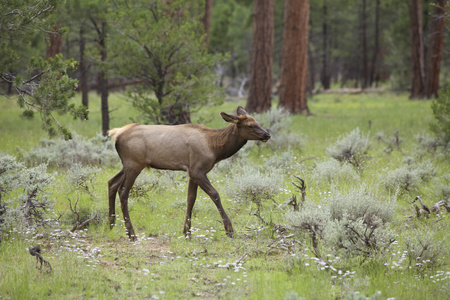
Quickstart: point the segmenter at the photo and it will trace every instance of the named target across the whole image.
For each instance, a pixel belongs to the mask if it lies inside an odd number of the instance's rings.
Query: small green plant
[[[359,169],[361,169],[362,165],[366,159],[366,155],[370,145],[368,136],[362,135],[358,127],[349,134],[340,138],[334,145],[327,148],[327,154],[331,157],[341,162],[347,162]]]
[[[445,144],[450,143],[450,85],[440,90],[439,97],[432,102],[431,106],[436,122],[431,124],[431,130],[435,133],[437,137],[441,138]]]

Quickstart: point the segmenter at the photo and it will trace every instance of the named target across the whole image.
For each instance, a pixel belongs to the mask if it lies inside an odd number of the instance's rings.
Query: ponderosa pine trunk
[[[46,59],[53,57],[57,54],[61,53],[62,51],[62,46],[63,40],[62,42],[62,37],[58,32],[61,27],[62,26],[58,24],[53,27],[53,32],[49,33],[49,43],[46,50]]]
[[[372,59],[370,73],[369,86],[371,86],[374,84],[376,71],[377,67],[377,61],[379,49],[379,18],[380,4],[380,0],[376,0],[375,22],[375,35],[374,40],[375,38],[374,45],[375,43]]]
[[[285,0],[283,40],[280,97],[279,106],[284,108],[291,113],[298,113],[309,114],[306,97],[307,93],[308,55],[308,36],[309,14],[309,0]]]
[[[212,0],[205,0],[205,11],[204,16],[202,20],[204,27],[206,36],[205,37],[205,41],[206,47],[207,49],[209,45],[210,33],[211,16],[212,12]]]
[[[411,50],[411,91],[410,98],[412,99],[423,98],[425,91],[425,78],[424,55],[423,35],[422,24],[422,7],[421,0],[410,0],[410,28]]]
[[[80,38],[79,45],[80,59],[79,64],[79,68],[80,76],[79,85],[82,96],[82,105],[88,108],[88,92],[89,90],[87,82],[87,70],[85,58],[85,41],[84,30],[83,26],[80,27],[79,38]]]
[[[328,27],[327,20],[328,22],[327,11],[327,4],[326,0],[324,0],[322,10],[323,8],[322,29],[322,48],[323,52],[322,57],[322,63],[321,80],[322,86],[324,90],[328,90],[330,87],[330,78],[328,62]]]
[[[270,109],[271,104],[272,84],[272,68],[273,52],[274,30],[274,0],[254,0],[253,31],[251,59],[251,71],[248,100],[246,106],[247,112],[262,112]]]
[[[361,22],[362,28],[362,49],[363,53],[362,58],[362,89],[367,88],[369,80],[368,61],[368,57],[367,36],[367,9],[366,0],[362,0],[362,18]]]
[[[109,95],[108,80],[106,75],[105,66],[107,55],[106,36],[107,38],[107,24],[104,20],[99,23],[91,17],[91,21],[94,26],[97,33],[98,41],[97,39],[99,49],[100,59],[99,71],[97,75],[99,91],[101,95],[101,103],[102,125],[102,134],[106,136],[109,129],[109,112],[108,97]]]
[[[427,73],[426,94],[426,98],[438,97],[439,86],[439,82],[440,66],[442,57],[444,36],[445,22],[445,9],[447,0],[436,0],[434,9],[433,13],[433,17],[431,29],[430,62],[429,69]]]

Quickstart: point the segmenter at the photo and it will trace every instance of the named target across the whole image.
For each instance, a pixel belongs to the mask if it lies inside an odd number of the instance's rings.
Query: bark
[[[49,33],[49,43],[47,47],[46,54],[46,59],[53,57],[57,54],[61,53],[62,51],[62,37],[63,36],[59,35],[58,31],[61,27],[62,26],[58,24],[53,28],[53,32]]]
[[[282,61],[281,77],[280,98],[279,106],[283,107],[292,113],[300,113],[309,114],[306,97],[307,86],[308,54],[308,36],[309,14],[309,0],[285,0],[284,30],[283,38]]]
[[[211,16],[212,10],[212,0],[205,0],[205,13],[203,19],[202,19],[206,35],[205,38],[205,43],[207,49],[209,45],[210,33]]]
[[[109,113],[108,100],[109,92],[108,81],[105,70],[105,65],[107,57],[106,36],[107,38],[107,25],[106,21],[102,21],[99,25],[95,19],[91,18],[91,22],[92,22],[94,26],[98,36],[98,45],[101,62],[99,67],[99,71],[97,75],[99,91],[101,95],[101,103],[102,125],[102,134],[106,136],[109,129]]]
[[[82,105],[88,108],[88,93],[89,89],[87,81],[87,70],[85,58],[85,42],[84,29],[82,25],[80,28],[79,36],[80,34],[79,48],[80,54],[79,69],[80,75],[79,86],[82,96]]]
[[[272,83],[272,70],[274,30],[274,0],[254,0],[253,28],[251,74],[249,88],[249,94],[246,109],[249,112],[262,112],[268,110],[271,105]]]
[[[324,90],[328,90],[330,87],[330,76],[328,68],[328,47],[327,43],[328,39],[327,33],[328,29],[327,20],[327,5],[326,0],[324,0],[323,5],[323,15],[322,36],[323,55],[322,64],[321,81]]]
[[[445,9],[447,0],[436,0],[434,9],[433,14],[432,26],[431,30],[430,61],[429,70],[427,75],[426,92],[426,97],[429,98],[434,97],[438,97],[439,84],[439,80],[440,66],[442,57],[444,36],[445,22]]]
[[[410,27],[411,49],[411,90],[410,99],[423,98],[425,90],[424,91],[425,83],[424,54],[423,36],[422,25],[422,7],[421,0],[410,0]]]
[[[379,49],[379,16],[380,4],[380,0],[376,0],[375,22],[375,35],[374,40],[375,38],[375,43],[374,50],[372,58],[370,74],[369,86],[372,86],[375,80],[375,75],[377,67],[377,61]]]
[[[362,59],[363,57],[362,66],[363,67],[362,74],[363,79],[362,84],[362,88],[366,88],[368,84],[369,79],[368,64],[368,59],[367,38],[367,9],[366,0],[363,0],[362,15],[362,50],[363,52]]]

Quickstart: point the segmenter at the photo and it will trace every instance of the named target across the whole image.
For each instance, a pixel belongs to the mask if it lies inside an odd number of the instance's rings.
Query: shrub
[[[327,207],[323,207],[320,205],[309,203],[305,203],[302,207],[300,211],[296,212],[290,212],[285,215],[286,220],[289,225],[294,229],[301,238],[305,238],[305,235],[310,236],[312,244],[314,253],[317,257],[320,257],[318,246],[318,241],[322,239],[325,231],[331,219],[329,211]]]
[[[383,132],[378,132],[374,137],[374,139],[385,144],[387,146],[382,150],[388,154],[390,154],[395,150],[401,151],[401,144],[403,143],[404,139],[399,137],[399,132],[397,129],[394,133],[394,136],[390,137],[386,137]]]
[[[424,154],[432,152],[434,154],[437,150],[439,147],[444,146],[443,140],[439,137],[433,137],[427,134],[417,134],[415,137],[416,142],[417,140],[419,150],[423,150]]]
[[[299,212],[290,212],[285,215],[288,224],[301,233],[310,235],[315,255],[320,257],[318,246],[318,241],[323,240],[325,246],[331,248],[345,256],[350,257],[361,256],[366,257],[386,249],[395,241],[395,236],[389,228],[390,223],[393,217],[395,209],[395,204],[391,201],[380,201],[379,196],[369,192],[364,185],[346,192],[336,191],[332,192],[325,205],[305,204]]]
[[[242,173],[235,175],[232,182],[233,186],[227,189],[230,196],[241,202],[248,203],[252,203],[256,204],[257,208],[255,215],[259,217],[264,222],[260,215],[264,200],[270,200],[274,201],[274,197],[279,193],[281,184],[283,179],[281,173],[276,170],[270,170],[264,173],[260,171],[257,167],[247,165],[242,169]]]
[[[76,162],[68,171],[67,177],[67,181],[77,189],[82,190],[92,195],[94,188],[94,180],[96,176],[100,171],[100,169],[96,167],[84,166]]]
[[[279,192],[280,185],[282,181],[282,174],[274,170],[271,170],[266,173],[261,172],[258,168],[251,166],[244,166],[241,173],[234,176],[233,187],[229,190],[230,196],[234,197],[238,201],[259,203],[263,199],[267,200],[269,199],[273,200],[274,198]]]
[[[26,228],[44,224],[45,223],[44,214],[52,208],[54,203],[53,199],[49,198],[49,193],[45,190],[54,179],[53,175],[47,173],[47,165],[43,164],[32,168],[26,168],[12,156],[5,155],[0,157],[0,239],[4,232],[10,230],[15,227]]]
[[[289,124],[293,121],[290,115],[284,108],[272,108],[268,111],[260,114],[256,114],[255,117],[259,122],[263,128],[267,129],[267,131],[271,134],[271,138],[267,144],[264,144],[268,147],[273,150],[278,150],[295,146],[298,148],[303,147],[304,141],[302,137],[294,133],[286,132],[286,128],[289,128]]]
[[[449,254],[448,247],[445,242],[445,239],[441,239],[437,240],[429,229],[425,231],[422,229],[416,229],[404,237],[404,243],[406,250],[409,266],[414,266],[420,270],[423,270],[429,268],[435,268],[441,266],[446,263],[444,257]]]
[[[437,136],[443,140],[445,144],[450,143],[450,85],[440,90],[439,97],[432,102],[431,106],[436,122],[430,125],[431,129]]]
[[[296,164],[295,159],[296,161],[296,156],[295,158],[291,151],[286,151],[279,154],[281,155],[275,154],[270,158],[266,161],[265,165],[266,165],[271,168],[276,168],[286,170],[295,168]]]
[[[352,182],[359,182],[360,178],[353,168],[347,162],[341,163],[334,159],[329,159],[329,160],[316,164],[315,168],[313,169],[312,174],[313,179],[317,182],[322,182],[327,181],[331,183],[336,183],[340,181],[345,182],[351,181]]]
[[[35,164],[37,162],[46,163],[53,167],[69,167],[76,163],[84,165],[108,165],[113,166],[119,162],[119,158],[114,148],[113,142],[109,138],[99,134],[95,137],[86,141],[81,135],[74,134],[73,139],[68,141],[62,140],[45,140],[41,141],[41,147],[35,149],[24,155],[25,162],[29,165]]]
[[[379,196],[368,191],[364,185],[359,188],[355,188],[345,193],[337,191],[331,194],[327,201],[328,208],[330,212],[331,221],[326,234],[326,240],[332,247],[351,257],[357,255],[369,256],[374,253],[387,248],[395,241],[395,236],[388,227],[393,217],[396,206],[393,201],[380,201]]]
[[[361,168],[363,162],[365,161],[367,152],[369,148],[369,140],[368,136],[361,135],[359,128],[357,128],[346,136],[340,138],[334,145],[327,148],[327,154],[331,157],[341,162],[347,162],[356,167]]]
[[[403,160],[408,165],[394,170],[380,176],[380,182],[387,190],[392,191],[399,190],[408,192],[417,189],[422,182],[426,182],[435,176],[434,167],[431,161],[427,161],[419,163],[415,163],[414,158],[408,157]]]

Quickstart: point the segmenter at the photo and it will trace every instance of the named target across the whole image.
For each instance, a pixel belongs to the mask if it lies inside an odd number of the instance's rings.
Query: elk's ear
[[[243,115],[247,115],[248,114],[242,106],[238,106],[237,111],[237,115],[239,116]]]
[[[239,121],[238,117],[224,113],[225,112],[222,112],[220,113],[223,119],[227,122],[233,123],[237,124]]]

